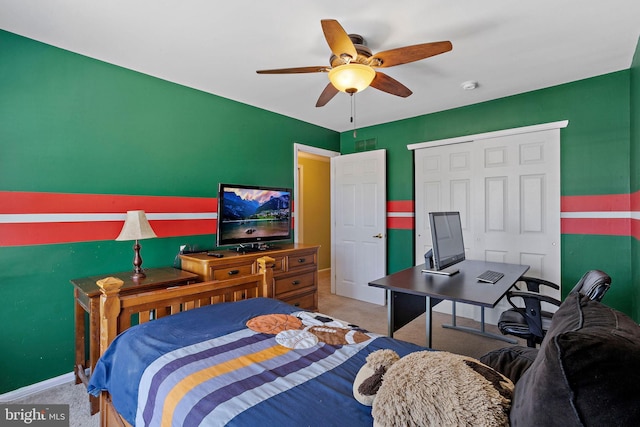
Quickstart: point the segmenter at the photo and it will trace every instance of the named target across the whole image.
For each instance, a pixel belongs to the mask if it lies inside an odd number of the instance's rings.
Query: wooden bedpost
[[[100,355],[104,353],[111,342],[118,335],[118,318],[120,311],[121,305],[119,297],[120,288],[123,286],[124,282],[117,278],[111,277],[107,277],[96,282],[101,291],[100,312]]]
[[[264,256],[257,259],[258,267],[258,272],[263,274],[263,284],[261,288],[261,296],[265,297],[272,298],[275,293],[274,286],[275,286],[273,278],[273,268],[275,264],[275,259],[268,256]]]
[[[100,356],[104,353],[109,345],[115,338],[118,332],[118,317],[120,312],[121,306],[119,295],[120,290],[124,283],[120,278],[108,277],[95,282],[101,291],[100,302]],[[102,391],[100,395],[100,425],[104,427],[109,426],[120,426],[124,425],[115,411],[110,403],[110,398],[108,392]]]

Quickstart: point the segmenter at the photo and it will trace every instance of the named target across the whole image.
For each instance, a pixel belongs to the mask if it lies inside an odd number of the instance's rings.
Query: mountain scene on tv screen
[[[223,231],[226,238],[234,238],[287,236],[289,232],[290,198],[288,193],[273,191],[261,191],[239,190],[241,194],[234,191],[224,192],[223,211],[220,216],[223,223]]]

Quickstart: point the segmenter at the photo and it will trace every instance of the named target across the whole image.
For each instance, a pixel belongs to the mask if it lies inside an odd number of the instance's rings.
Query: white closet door
[[[466,143],[416,150],[415,155],[415,209],[416,245],[416,264],[422,264],[424,260],[423,256],[425,252],[432,248],[428,212],[445,211],[460,211],[466,253],[468,257],[471,242],[471,223],[472,207],[477,204],[472,186],[475,173],[476,162],[473,161],[475,145]]]
[[[529,275],[540,277],[560,283],[560,130],[554,129],[415,150],[416,226],[416,264],[422,264],[424,252],[432,247],[427,213],[433,211],[460,210],[467,258],[530,265]],[[503,302],[492,312],[487,310],[487,322],[494,323],[507,305]],[[457,310],[463,316],[478,318],[480,308],[467,306]],[[559,298],[559,291],[549,291],[550,295]],[[442,311],[450,310],[445,306]]]

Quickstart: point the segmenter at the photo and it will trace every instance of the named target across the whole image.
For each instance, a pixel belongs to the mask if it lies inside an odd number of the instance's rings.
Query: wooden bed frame
[[[100,354],[102,355],[117,335],[131,326],[132,316],[137,315],[139,324],[148,321],[206,305],[224,302],[231,302],[258,297],[272,297],[274,284],[273,279],[273,268],[275,260],[265,255],[257,260],[259,273],[225,280],[217,280],[146,292],[141,294],[120,296],[119,292],[123,283],[120,279],[109,277],[96,282],[102,293],[100,300]],[[112,403],[108,392],[103,391],[100,396],[100,423],[102,427],[122,426],[131,427],[118,413]]]

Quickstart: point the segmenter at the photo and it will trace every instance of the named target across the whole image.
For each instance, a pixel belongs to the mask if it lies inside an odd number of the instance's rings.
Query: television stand
[[[273,278],[273,283],[265,296],[277,299],[306,310],[316,311],[318,297],[317,288],[318,253],[319,246],[289,243],[280,243],[277,247],[263,250],[257,249],[253,252],[238,252],[236,247],[214,251],[223,255],[222,257],[210,256],[206,253],[180,254],[181,269],[197,274],[202,281],[221,280],[258,273],[258,266],[257,259],[266,256],[274,259]],[[233,300],[233,295],[229,295],[227,300]],[[242,291],[235,298],[240,299]]]

